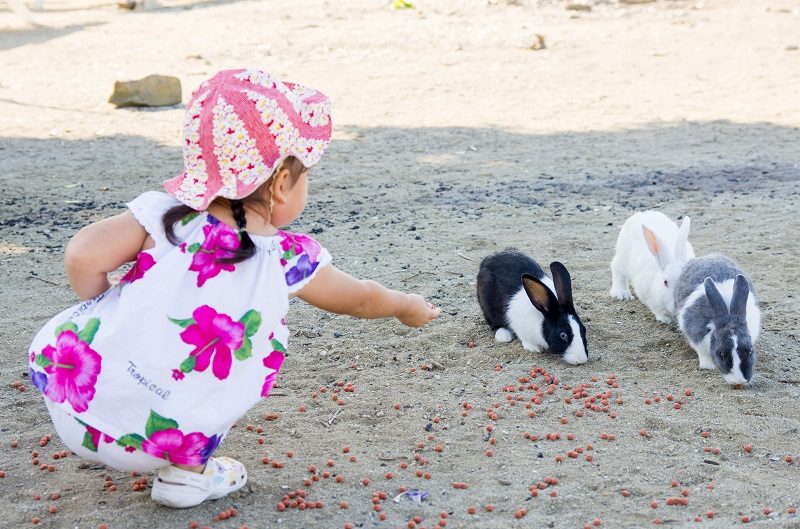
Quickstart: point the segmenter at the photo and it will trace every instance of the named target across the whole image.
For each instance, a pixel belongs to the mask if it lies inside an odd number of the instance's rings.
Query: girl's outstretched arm
[[[329,264],[318,272],[315,278],[297,292],[297,296],[309,303],[326,311],[368,319],[395,317],[403,324],[414,327],[422,326],[439,316],[441,310],[426,302],[423,297],[415,294],[408,294],[388,289],[374,281],[357,279]]]
[[[85,300],[99,295],[110,287],[107,275],[127,262],[133,261],[141,250],[148,236],[147,232],[130,212],[125,213],[96,222],[81,229],[69,242],[65,251],[65,269],[72,288],[81,299]]]

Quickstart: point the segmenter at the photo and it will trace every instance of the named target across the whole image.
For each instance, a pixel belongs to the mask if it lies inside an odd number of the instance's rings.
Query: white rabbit
[[[611,296],[623,300],[632,298],[629,285],[632,285],[640,301],[649,307],[659,322],[670,323],[675,312],[674,286],[686,262],[695,256],[694,251],[688,240],[690,228],[690,218],[685,216],[680,228],[664,214],[656,211],[638,212],[628,218],[622,226],[616,245],[616,253],[611,263],[612,279]]]

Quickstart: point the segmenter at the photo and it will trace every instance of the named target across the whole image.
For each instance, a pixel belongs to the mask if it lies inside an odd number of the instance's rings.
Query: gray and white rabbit
[[[760,311],[758,307],[752,282],[736,263],[727,257],[719,255],[712,255],[689,260],[679,278],[675,290],[675,301],[678,308],[678,324],[693,349],[697,352],[701,369],[718,369],[729,384],[741,384],[749,382],[753,375],[756,357],[755,344],[760,331]]]
[[[534,260],[515,249],[511,248],[502,252],[488,256],[481,262],[477,280],[477,297],[485,319],[494,332],[497,342],[510,342],[516,334],[525,350],[534,352],[545,351],[559,355],[569,364],[582,364],[588,361],[588,352],[585,328],[574,308],[570,275],[563,263],[553,262],[550,266],[552,280]]]
[[[615,255],[611,263],[612,279],[611,296],[621,300],[630,299],[632,295],[628,285],[632,285],[639,300],[649,307],[659,322],[670,323],[675,312],[674,285],[686,262],[695,255],[692,246],[688,241],[690,226],[689,216],[684,217],[680,228],[664,214],[656,211],[647,211],[634,214],[625,221],[618,236]]]

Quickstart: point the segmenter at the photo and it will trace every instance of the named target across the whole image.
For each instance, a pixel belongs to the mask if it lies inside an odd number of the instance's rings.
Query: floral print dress
[[[155,247],[140,253],[131,269],[118,284],[97,297],[64,310],[43,327],[28,350],[31,381],[47,399],[87,427],[83,445],[95,452],[101,439],[178,464],[203,464],[236,420],[270,392],[285,356],[289,332],[286,321],[290,296],[305,285],[332,259],[328,252],[309,236],[281,231],[270,237],[250,235],[258,248],[254,257],[236,264],[219,262],[241,243],[237,231],[205,212],[192,213],[176,224],[176,234],[182,243],[175,247],[166,238],[161,221],[163,213],[180,202],[164,193],[146,192],[127,205],[155,242]]]

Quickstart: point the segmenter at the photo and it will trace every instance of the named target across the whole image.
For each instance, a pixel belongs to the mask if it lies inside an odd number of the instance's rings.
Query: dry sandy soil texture
[[[609,528],[650,527],[658,518],[668,527],[737,527],[747,515],[755,527],[799,528],[800,470],[800,434],[800,327],[798,323],[800,163],[800,9],[794,1],[662,1],[633,5],[591,1],[591,11],[567,10],[562,2],[418,1],[414,10],[388,11],[379,0],[224,2],[167,3],[157,12],[130,12],[77,0],[47,1],[40,18],[49,27],[24,29],[9,11],[0,12],[0,388],[0,514],[0,527],[27,527],[39,516],[42,527],[181,528],[190,526],[273,528],[407,527],[416,515],[430,529],[446,511],[449,527],[581,528],[598,517]],[[114,81],[159,73],[179,76],[187,95],[202,79],[225,67],[256,66],[319,88],[332,97],[336,133],[328,155],[312,173],[309,207],[293,228],[315,233],[347,272],[427,296],[444,308],[442,318],[423,329],[408,330],[395,321],[355,321],[293,303],[290,324],[296,333],[274,396],[252,409],[219,450],[248,464],[250,485],[228,498],[182,512],[155,506],[146,491],[131,491],[132,477],[71,458],[51,459],[63,446],[56,437],[41,449],[38,440],[53,431],[40,397],[27,381],[26,348],[40,325],[75,300],[63,273],[62,250],[69,237],[85,223],[118,212],[132,198],[181,170],[179,130],[183,109],[117,110],[106,103]],[[657,323],[641,303],[611,300],[609,265],[618,228],[630,213],[648,208],[694,218],[692,240],[698,254],[722,252],[738,260],[755,280],[764,316],[753,385],[736,391],[715,372],[703,371],[675,328]],[[572,270],[577,307],[587,324],[591,363],[571,368],[550,355],[525,353],[518,342],[497,344],[480,316],[474,294],[478,260],[513,244],[546,263],[558,258]],[[344,482],[323,478],[307,492],[324,509],[277,511],[282,495],[303,485],[310,464],[323,471],[329,458]],[[527,410],[533,390],[502,392],[536,365],[555,375],[561,384]],[[583,382],[591,395],[611,390],[608,413],[583,410],[583,399],[565,400]],[[402,486],[429,491],[427,502],[390,501]],[[341,407],[329,398],[338,380],[354,384]],[[387,492],[382,523],[371,501],[374,490]],[[532,498],[529,489],[547,476],[559,480]],[[30,464],[33,449],[56,470],[50,473]],[[562,433],[559,441],[526,440],[524,434]],[[239,515],[224,522],[212,518],[232,506]],[[666,505],[686,488],[688,506]],[[283,469],[261,464],[265,456],[285,463]],[[544,36],[546,49],[531,50],[537,34]],[[106,475],[118,485],[115,493],[104,489]],[[555,461],[580,445],[582,454]],[[525,400],[509,406],[506,395]],[[667,394],[683,403],[677,411]]]

